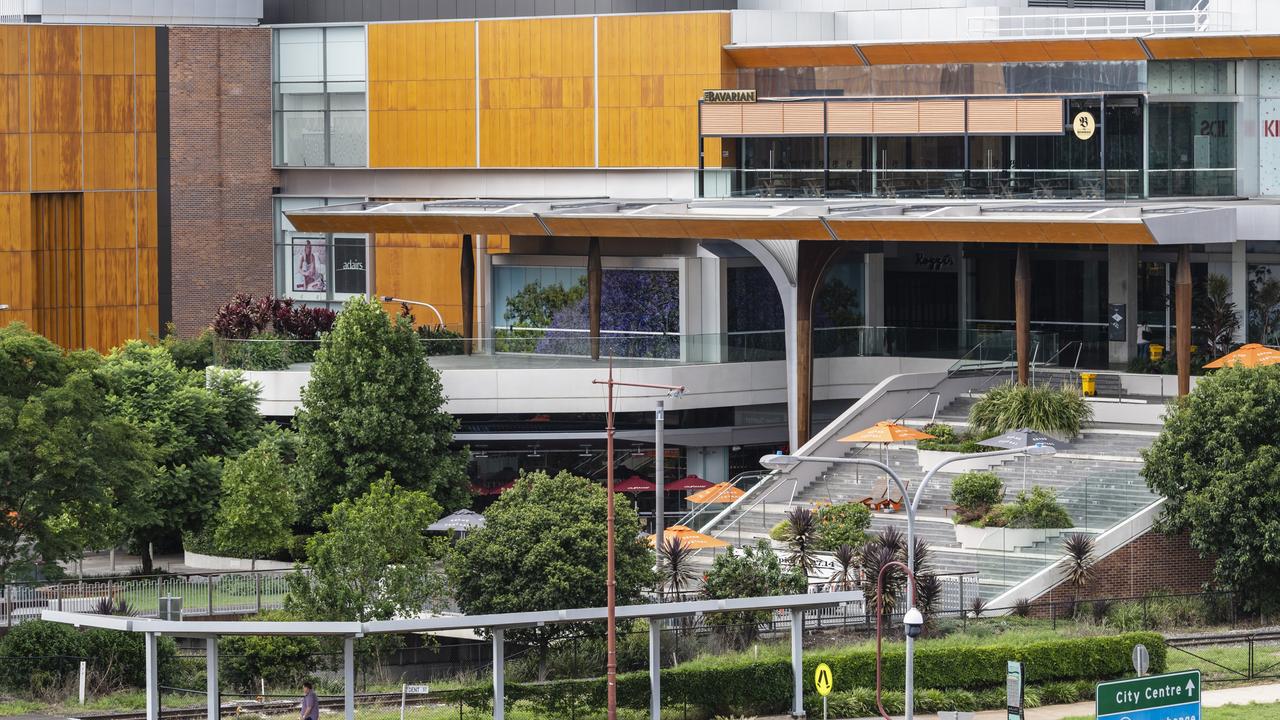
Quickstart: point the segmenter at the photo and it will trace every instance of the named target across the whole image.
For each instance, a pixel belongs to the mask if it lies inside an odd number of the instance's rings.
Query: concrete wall
[[[602,412],[601,390],[590,381],[603,376],[606,366],[550,369],[449,369],[442,372],[443,391],[448,399],[445,410],[454,414],[541,412],[563,413]],[[650,368],[615,368],[615,376],[623,381],[687,386],[686,396],[668,402],[670,408],[728,407],[786,403],[786,381],[783,361],[768,362],[680,365]],[[886,376],[907,373],[945,371],[952,361],[931,359],[874,357],[821,359],[815,362],[814,400],[851,399],[861,397]],[[306,366],[283,371],[253,371],[244,373],[246,379],[263,387],[258,409],[265,416],[291,416],[298,405],[301,388],[308,382],[310,373]],[[651,410],[653,397],[649,395],[638,397],[627,395],[618,400],[616,410],[623,412]]]

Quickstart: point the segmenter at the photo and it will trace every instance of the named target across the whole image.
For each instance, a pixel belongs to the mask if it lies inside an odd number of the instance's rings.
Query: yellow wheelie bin
[[[1096,395],[1096,383],[1097,373],[1081,373],[1081,386],[1082,394],[1087,397],[1092,397]]]

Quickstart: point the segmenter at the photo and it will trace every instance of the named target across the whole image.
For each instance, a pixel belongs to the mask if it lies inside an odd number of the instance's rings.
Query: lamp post
[[[612,361],[610,361],[607,380],[591,380],[594,385],[607,385],[606,448],[607,533],[606,544],[606,594],[607,676],[607,719],[613,720],[617,719],[616,600],[614,475],[614,439],[615,433],[614,410],[614,387],[629,387],[664,390],[672,397],[679,397],[685,392],[684,386],[623,382],[614,379]],[[661,537],[655,536],[655,549],[660,548]]]
[[[431,309],[437,317],[439,327],[443,328],[446,326],[441,313],[435,306],[425,302],[409,300],[388,295],[385,295],[380,297],[383,302],[396,302],[416,306],[425,307]]]
[[[862,465],[878,468],[887,474],[899,489],[904,499],[912,497],[906,506],[907,516],[907,567],[910,575],[915,575],[915,549],[914,536],[916,513],[924,491],[934,475],[947,465],[964,460],[1024,454],[1036,456],[1053,454],[1057,451],[1053,446],[1040,443],[1029,447],[978,453],[959,454],[937,463],[925,473],[913,497],[909,496],[906,485],[893,469],[880,461],[863,458],[807,456],[777,454],[761,457],[760,464],[767,469],[789,472],[804,462],[818,462],[831,464]],[[914,677],[914,638],[909,633],[906,639],[905,672],[905,705],[907,720],[913,720]],[[908,599],[909,611],[919,612],[915,607],[916,597],[914,585],[909,588]]]

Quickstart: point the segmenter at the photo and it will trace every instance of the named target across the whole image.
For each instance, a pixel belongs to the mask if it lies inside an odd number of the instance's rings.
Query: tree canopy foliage
[[[447,566],[459,606],[468,614],[501,613],[604,606],[606,602],[606,490],[596,483],[564,471],[552,477],[541,471],[524,475],[485,512],[485,526],[469,533],[460,540]],[[618,604],[633,603],[654,580],[652,552],[640,538],[640,521],[631,504],[620,495],[616,500],[616,596]],[[516,641],[538,643],[542,648],[558,633],[580,631],[565,624],[511,633]]]
[[[279,452],[279,441],[269,436],[252,448],[226,463],[222,479],[222,494],[216,518],[214,540],[219,547],[234,548],[241,554],[248,554],[254,560],[286,547],[292,538],[292,528],[297,516],[297,499]]]
[[[150,448],[133,423],[115,414],[108,396],[108,381],[100,370],[98,355],[87,352],[65,354],[56,345],[17,322],[0,329],[0,581],[36,562],[52,563],[77,557],[84,547],[108,543],[124,519],[143,510],[138,488],[154,474]]]
[[[1166,531],[1188,531],[1192,548],[1215,558],[1215,582],[1221,587],[1255,597],[1280,588],[1280,366],[1256,368],[1225,368],[1202,378],[1191,393],[1169,409],[1162,432],[1145,454],[1144,476],[1150,488],[1166,497],[1161,524]]]
[[[299,570],[290,575],[286,608],[310,620],[385,620],[400,614],[415,615],[438,601],[445,585],[437,563],[443,553],[442,542],[425,536],[425,528],[440,516],[440,506],[424,491],[409,490],[396,485],[389,475],[377,481],[358,499],[340,501],[324,518],[325,531],[316,533],[307,541],[308,574]]]
[[[153,472],[146,473],[139,489],[141,507],[127,515],[125,529],[130,540],[143,555],[144,569],[149,569],[148,543],[174,544],[185,531],[198,531],[215,514],[221,489],[222,458],[233,457],[258,442],[263,424],[257,410],[258,386],[244,383],[238,373],[179,369],[165,348],[131,340],[103,359],[99,372],[108,390],[108,408],[142,432],[152,447]]]
[[[362,496],[376,480],[388,474],[403,488],[428,492],[445,509],[461,508],[471,501],[465,475],[466,454],[449,448],[458,421],[443,410],[444,401],[439,375],[427,362],[423,348],[409,318],[389,316],[378,302],[359,297],[349,300],[317,352],[309,384],[302,390],[302,403],[295,420],[299,435],[298,469],[305,517],[316,517],[340,501]]]

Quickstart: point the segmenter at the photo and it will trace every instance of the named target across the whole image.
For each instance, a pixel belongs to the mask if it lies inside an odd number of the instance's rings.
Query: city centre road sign
[[[1163,675],[1140,677],[1097,684],[1096,692],[1096,720],[1201,720],[1201,676],[1198,670]]]

